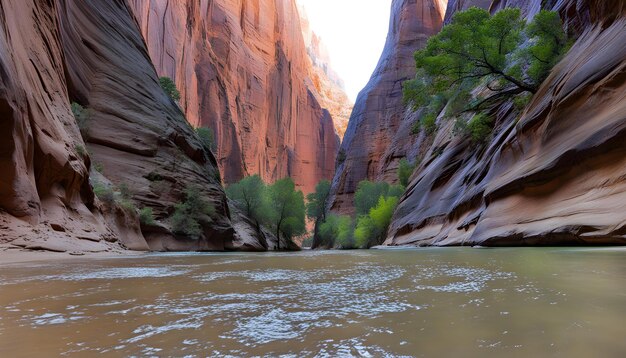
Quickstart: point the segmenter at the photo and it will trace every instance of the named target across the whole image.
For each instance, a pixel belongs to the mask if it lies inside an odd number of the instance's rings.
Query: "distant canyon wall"
[[[339,144],[332,117],[324,101],[332,96],[322,93],[326,86],[322,82],[334,83],[314,68],[308,55],[297,6],[294,0],[227,1],[223,0],[129,0],[138,21],[152,59],[160,75],[171,77],[181,92],[180,104],[189,122],[196,126],[207,126],[215,131],[217,143],[216,157],[225,182],[232,183],[247,175],[258,174],[268,182],[288,176],[293,178],[299,188],[310,193],[319,180],[332,178]]]
[[[393,0],[392,5],[389,31],[384,49],[378,64],[368,83],[358,96],[340,150],[340,162],[333,181],[332,192],[332,211],[351,214],[355,211],[352,202],[357,183],[366,179],[397,182],[396,170],[399,159],[405,157],[418,139],[411,136],[409,122],[404,120],[405,108],[402,98],[402,82],[414,77],[416,72],[413,54],[417,49],[425,45],[429,37],[437,33],[441,28],[446,4],[446,0]]]

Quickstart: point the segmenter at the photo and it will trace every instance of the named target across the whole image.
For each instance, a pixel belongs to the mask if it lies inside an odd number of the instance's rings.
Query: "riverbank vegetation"
[[[257,174],[245,178],[237,183],[232,184],[226,188],[227,197],[255,223],[258,231],[262,225],[273,231],[278,240],[277,250],[280,250],[280,237],[289,242],[295,237],[302,235],[306,232],[304,194],[296,189],[293,180],[288,177],[277,181],[273,184],[267,185]]]

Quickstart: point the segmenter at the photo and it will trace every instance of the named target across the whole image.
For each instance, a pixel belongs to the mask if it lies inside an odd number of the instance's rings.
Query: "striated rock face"
[[[510,104],[499,107],[494,138],[482,148],[472,147],[467,141],[450,135],[452,123],[441,123],[432,145],[422,149],[425,159],[416,172],[393,218],[385,245],[543,245],[566,244],[626,244],[626,46],[626,1],[611,2],[610,9],[599,1],[552,1],[554,8],[559,10],[571,32],[580,32],[579,38],[565,58],[557,65],[519,118],[511,111]],[[526,14],[532,14],[538,1],[527,1]],[[505,1],[496,1],[492,8],[500,8]]]
[[[130,0],[154,63],[159,74],[173,78],[181,92],[180,103],[189,121],[195,126],[207,126],[215,130],[217,141],[217,160],[226,183],[234,182],[247,175],[257,173],[268,182],[287,176],[292,177],[300,189],[309,193],[320,179],[332,177],[339,143],[330,113],[320,104],[320,96],[312,80],[312,67],[303,38],[297,8],[293,0],[230,1],[222,0],[182,0]]]
[[[13,1],[3,0],[0,5],[0,121],[0,246],[12,246],[59,251],[101,251],[121,249],[120,245],[108,243],[117,239],[116,233],[108,227],[94,203],[94,196],[88,181],[89,159],[80,154],[84,145],[72,114],[67,96],[63,51],[57,31],[59,24],[54,3],[39,1]]]
[[[392,182],[398,181],[395,172],[398,160],[405,156],[404,152],[414,145],[414,139],[410,137],[410,126],[406,127],[403,121],[404,107],[402,100],[402,82],[415,76],[415,68],[413,56],[415,50],[425,45],[428,38],[439,31],[442,25],[443,12],[446,5],[446,0],[393,0],[389,32],[382,56],[369,82],[357,98],[340,151],[340,162],[333,181],[332,194],[332,210],[341,213],[353,213],[352,197],[358,183],[362,180],[384,180]],[[395,153],[390,156],[386,154],[392,147]],[[397,143],[395,147],[390,143]]]
[[[174,212],[174,205],[184,200],[184,189],[193,186],[199,188],[203,198],[217,209],[210,225],[204,225],[202,239],[187,239],[173,236],[166,221],[161,230],[146,231],[146,241],[152,250],[222,250],[233,238],[233,231],[228,215],[228,209],[215,167],[215,160],[211,155],[207,156],[181,112],[162,90],[139,31],[133,17],[124,1],[63,1],[59,4],[61,39],[66,60],[69,96],[89,108],[87,143],[94,162],[101,165],[103,174],[117,186],[126,185],[138,207],[152,207],[158,220],[167,218]]]
[[[236,242],[244,239],[252,246],[258,245],[259,238],[243,224],[240,234],[233,229],[215,158],[203,150],[193,130],[184,119],[182,111],[163,93],[137,24],[125,0],[98,1],[94,0],[24,1],[2,0],[0,8],[0,127],[0,162],[3,166],[0,176],[0,244],[57,251],[101,251],[128,248],[139,250],[201,250],[250,249]],[[186,239],[172,234],[169,219],[176,204],[182,201],[184,188],[197,187],[203,199],[211,203],[216,209],[210,223],[204,224],[200,239]],[[134,206],[153,208],[158,224],[140,228],[136,211],[117,204],[104,204],[94,197],[91,184],[129,192]],[[72,100],[88,109],[84,143],[70,107]],[[102,172],[88,171],[91,163]]]

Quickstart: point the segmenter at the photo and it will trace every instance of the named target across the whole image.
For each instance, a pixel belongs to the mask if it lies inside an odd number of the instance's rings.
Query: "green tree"
[[[362,248],[368,248],[374,245],[381,244],[387,231],[389,225],[394,211],[398,202],[398,198],[394,196],[386,197],[381,196],[376,206],[370,209],[369,214],[359,217],[354,234],[356,245]]]
[[[278,245],[277,249],[280,249],[280,238],[281,234],[285,239],[290,240],[295,236],[300,235],[306,232],[305,221],[305,206],[303,192],[295,190],[295,184],[291,178],[285,178],[277,181],[268,188],[269,205],[268,216],[270,225],[275,231],[276,236],[278,240]]]
[[[172,230],[173,232],[195,238],[199,238],[202,234],[202,224],[211,222],[211,217],[215,212],[214,206],[204,200],[201,196],[199,189],[195,187],[190,187],[185,190],[185,198],[183,202],[175,205],[175,211],[171,218]]]
[[[217,147],[213,130],[211,128],[205,127],[199,127],[195,129],[198,135],[204,148],[208,151],[212,151],[213,152],[215,151]]]
[[[330,214],[323,223],[320,224],[319,233],[319,237],[321,244],[330,247],[336,244],[341,248],[347,249],[353,247],[352,238],[352,221],[350,217]]]
[[[398,176],[400,184],[405,187],[408,185],[410,177],[415,169],[415,165],[411,165],[407,159],[405,158],[404,158],[400,160],[398,168]]]
[[[426,115],[440,112],[442,97],[450,108],[460,106],[461,110],[480,110],[484,104],[505,99],[524,92],[534,93],[549,71],[567,50],[568,46],[561,21],[556,12],[541,11],[528,26],[522,17],[519,9],[513,8],[504,9],[491,16],[488,11],[474,7],[456,14],[449,25],[444,26],[440,33],[430,38],[425,48],[414,53],[418,71],[415,79],[404,83],[404,99],[415,107],[426,107]],[[484,84],[492,93],[485,98],[480,98],[475,101],[468,101],[471,92],[480,83]]]
[[[227,196],[234,202],[237,207],[244,211],[247,216],[255,221],[257,225],[257,229],[266,219],[268,211],[268,205],[267,187],[259,175],[252,175],[244,178],[237,183],[229,185],[226,189]]]
[[[176,102],[180,100],[180,93],[172,79],[168,77],[160,77],[159,80],[160,85],[164,91],[172,100],[176,101]]]
[[[321,244],[319,234],[320,224],[326,220],[327,212],[327,203],[330,193],[331,185],[328,180],[323,180],[316,185],[315,192],[308,194],[306,198],[307,200],[306,209],[307,217],[315,222],[314,233],[314,238],[312,248],[316,248]]]
[[[357,185],[357,190],[354,196],[354,202],[357,215],[367,215],[370,209],[376,205],[381,196],[386,196],[389,190],[389,184],[384,182],[375,182],[364,180]]]

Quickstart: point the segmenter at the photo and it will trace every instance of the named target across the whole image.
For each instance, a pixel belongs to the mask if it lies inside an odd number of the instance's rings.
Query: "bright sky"
[[[378,62],[385,43],[389,24],[391,0],[298,0],[306,9],[312,30],[319,36],[328,49],[331,59],[333,69],[340,75],[345,82],[346,91],[351,100],[355,101],[359,91],[366,85]]]

